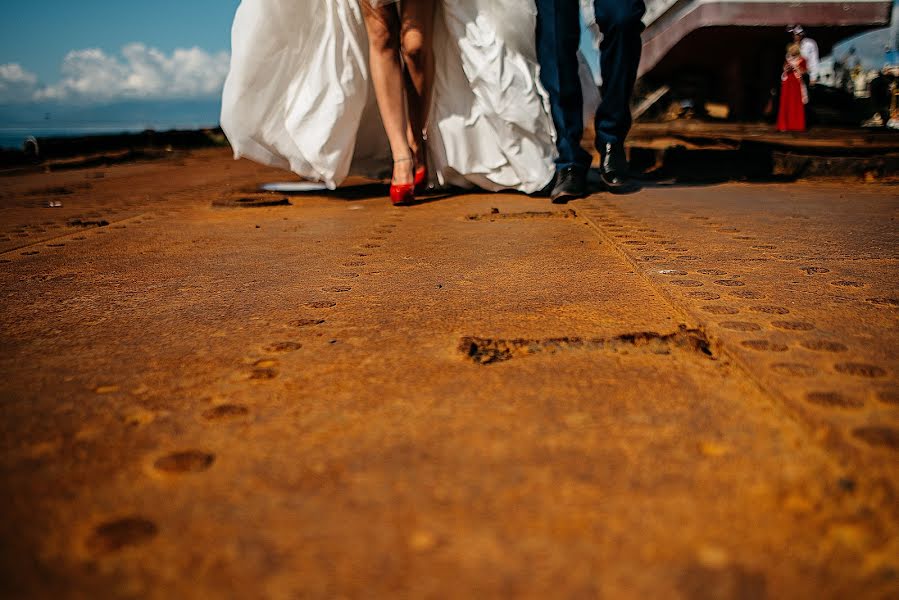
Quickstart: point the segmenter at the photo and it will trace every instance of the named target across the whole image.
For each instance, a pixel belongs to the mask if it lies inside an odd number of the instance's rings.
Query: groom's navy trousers
[[[583,132],[583,100],[577,55],[581,33],[578,0],[536,0],[538,10],[536,35],[538,59],[541,71],[541,81],[549,94],[553,119],[556,127],[558,152],[557,169],[569,167],[590,168],[590,156],[580,145]],[[596,142],[599,149],[608,144],[623,143],[631,126],[630,103],[642,49],[641,34],[644,28],[641,20],[645,12],[644,0],[593,0],[597,22],[602,33],[600,64],[602,79],[602,100],[595,118]]]

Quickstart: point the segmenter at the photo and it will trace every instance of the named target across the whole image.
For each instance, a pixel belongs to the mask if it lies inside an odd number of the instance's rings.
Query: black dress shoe
[[[545,198],[549,198],[553,189],[554,189],[556,180],[555,174],[550,181],[542,188],[532,194],[534,197]]]
[[[557,174],[554,187],[551,193],[551,199],[554,204],[563,204],[570,200],[582,197],[586,195],[586,172],[582,169],[572,167],[568,167],[560,170]]]
[[[600,178],[604,185],[611,191],[623,191],[631,185],[628,175],[628,164],[623,144],[606,144],[601,150],[601,162],[599,172]]]

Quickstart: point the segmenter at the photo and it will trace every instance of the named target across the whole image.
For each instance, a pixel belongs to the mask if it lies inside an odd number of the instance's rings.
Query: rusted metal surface
[[[4,586],[10,597],[509,597],[891,597],[898,586],[899,289],[895,192],[891,186],[852,184],[654,184],[626,197],[599,193],[562,207],[517,194],[453,194],[407,209],[391,208],[380,185],[290,197],[291,205],[228,210],[213,209],[212,202],[285,174],[230,159],[224,150],[190,154],[181,166],[160,162],[7,178],[0,196],[3,308],[0,312],[0,465]],[[107,221],[106,227],[70,227],[74,219]]]

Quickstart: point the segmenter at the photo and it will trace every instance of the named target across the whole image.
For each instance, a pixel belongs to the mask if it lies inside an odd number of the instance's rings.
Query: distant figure
[[[890,72],[890,68],[886,65],[877,76],[871,81],[870,88],[870,95],[871,103],[875,111],[874,116],[874,122],[878,122],[882,127],[886,127],[891,115],[891,105],[894,82]]]
[[[800,25],[796,25],[789,30],[793,35],[793,39],[794,43],[799,45],[801,54],[805,60],[807,65],[807,74],[806,81],[807,85],[813,85],[817,83],[819,75],[819,51],[817,43],[813,39],[806,37],[804,28]]]
[[[777,129],[781,131],[806,131],[806,123],[805,106],[808,102],[808,92],[804,79],[807,73],[807,62],[802,56],[799,44],[790,44],[787,49],[787,54],[781,78],[781,90]]]
[[[856,48],[853,45],[849,50],[846,61],[846,63],[850,68],[854,68],[861,67],[861,61],[858,56]]]
[[[834,89],[845,90],[846,88],[846,83],[848,79],[848,69],[845,64],[841,59],[835,57],[833,69],[834,70],[833,85]]]
[[[836,87],[847,92],[854,95],[855,85],[853,81],[853,70],[861,64],[856,55],[856,49],[853,45],[842,58],[843,71],[842,76]]]

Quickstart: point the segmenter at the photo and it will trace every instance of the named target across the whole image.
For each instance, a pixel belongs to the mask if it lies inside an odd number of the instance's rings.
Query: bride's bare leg
[[[371,75],[383,123],[387,134],[394,160],[393,182],[397,184],[411,183],[413,179],[413,161],[407,160],[412,154],[407,137],[408,129],[403,71],[400,54],[400,36],[401,32],[399,16],[395,4],[374,8],[369,0],[360,0],[369,40]]]
[[[403,0],[401,7],[402,32],[401,43],[403,59],[406,68],[405,77],[409,119],[407,134],[408,144],[415,153],[419,166],[425,166],[425,145],[423,141],[423,132],[427,129],[435,69],[433,42],[435,0]]]

